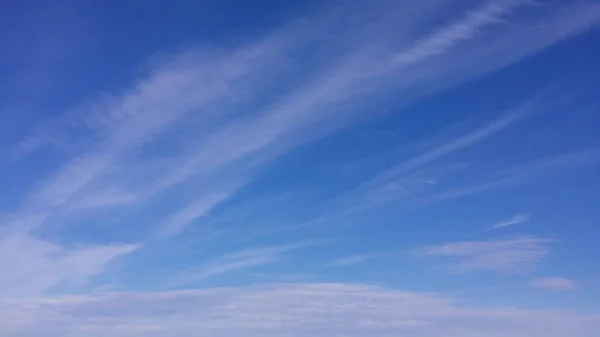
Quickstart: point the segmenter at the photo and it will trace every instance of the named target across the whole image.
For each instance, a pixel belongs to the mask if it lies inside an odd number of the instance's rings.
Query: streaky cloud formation
[[[112,260],[140,248],[139,246],[128,244],[121,244],[89,246],[68,248],[24,234],[15,234],[4,238],[0,242],[0,267],[3,271],[0,280],[0,293],[4,296],[25,296],[40,295],[56,287],[86,284],[92,277],[103,273],[107,263]]]
[[[572,290],[576,288],[575,282],[571,280],[566,278],[556,277],[546,277],[542,278],[536,279],[531,282],[531,286],[544,290],[551,291],[567,291]]]
[[[465,272],[483,271],[506,272],[515,272],[531,266],[545,258],[549,251],[549,246],[552,241],[544,238],[530,237],[517,237],[517,238],[505,240],[470,242],[454,242],[427,246],[422,248],[420,252],[426,256],[435,257],[447,260],[451,269],[456,271]]]
[[[232,252],[206,262],[200,267],[189,270],[184,270],[172,284],[168,284],[169,287],[180,286],[200,281],[220,274],[229,273],[234,271],[247,269],[276,262],[281,259],[283,254],[297,250],[309,248],[312,246],[321,245],[325,243],[324,241],[307,241],[287,245],[264,247],[240,251]]]
[[[377,257],[377,255],[352,255],[354,256],[350,256],[334,259],[328,263],[330,264],[329,265],[336,267],[341,267],[353,265],[362,263],[369,260]]]
[[[528,214],[520,214],[513,216],[511,219],[499,222],[491,226],[489,229],[498,229],[507,227],[519,224],[527,221],[532,217]]]
[[[0,6],[0,50],[0,153],[0,336],[74,336],[334,336],[595,337],[600,330],[599,306],[580,304],[597,295],[598,289],[580,286],[580,280],[593,279],[600,271],[588,258],[597,253],[596,236],[600,149],[595,113],[600,105],[593,47],[598,37],[600,6],[596,1],[471,0],[278,2],[225,0],[214,2],[174,2],[166,7],[110,2],[91,5],[74,1],[45,5]],[[557,292],[570,290],[575,300],[566,304]]]

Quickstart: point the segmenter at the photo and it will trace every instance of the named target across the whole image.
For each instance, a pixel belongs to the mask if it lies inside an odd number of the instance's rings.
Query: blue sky
[[[0,7],[0,267],[0,331],[3,336],[306,336],[504,336],[591,337],[600,334],[600,271],[597,265],[600,210],[600,113],[600,3],[590,0],[555,1],[549,0],[296,1],[123,1],[1,2]]]

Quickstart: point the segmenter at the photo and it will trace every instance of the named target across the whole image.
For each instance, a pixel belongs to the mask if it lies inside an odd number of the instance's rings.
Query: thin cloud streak
[[[461,197],[464,197],[494,189],[506,188],[538,179],[545,174],[557,174],[563,171],[568,170],[579,169],[595,165],[600,162],[600,149],[589,149],[577,152],[569,153],[549,158],[534,160],[530,162],[512,167],[492,174],[489,180],[481,183],[451,189],[444,191],[434,193],[414,201],[421,206]]]
[[[220,257],[208,260],[203,263],[198,267],[182,271],[170,277],[165,288],[179,287],[196,283],[221,274],[248,269],[277,262],[286,254],[295,251],[325,244],[329,242],[322,240],[314,240],[295,243],[287,245],[270,246],[258,248],[246,249],[225,254]]]
[[[357,187],[334,200],[332,208],[340,209],[335,217],[344,217],[376,207],[391,201],[403,198],[413,197],[431,189],[431,178],[442,178],[451,174],[468,168],[469,164],[465,163],[451,164],[439,164],[440,160],[480,143],[504,131],[514,123],[524,118],[541,108],[539,104],[540,99],[545,96],[547,92],[543,92],[517,107],[507,112],[501,117],[477,129],[459,136],[451,140],[444,140],[437,142],[424,152],[402,161],[376,174],[372,177],[361,183]]]
[[[151,76],[138,82],[134,88],[123,93],[122,96],[89,108],[88,118],[94,122],[85,121],[84,125],[92,124],[92,130],[101,126],[101,141],[60,168],[57,173],[46,179],[31,191],[23,212],[30,212],[30,209],[50,209],[63,205],[77,195],[83,193],[88,186],[102,177],[110,167],[116,165],[121,157],[160,135],[190,113],[223,98],[242,81],[248,81],[251,76],[261,77],[265,72],[266,66],[272,63],[273,59],[281,56],[280,51],[288,41],[275,34],[263,41],[241,49],[224,58],[212,58],[209,66],[202,64],[205,60],[192,52],[182,53],[152,72]],[[205,120],[218,117],[218,115],[202,114]],[[80,128],[81,123],[74,122]]]
[[[68,286],[76,288],[83,285],[91,278],[103,273],[111,261],[140,249],[142,245],[122,244],[90,245],[75,247],[65,247],[24,234],[14,234],[0,239],[0,286],[0,292],[3,297],[11,297],[40,295],[52,289],[62,286]]]
[[[491,230],[494,229],[498,229],[507,227],[522,223],[527,221],[531,218],[531,214],[520,214],[513,216],[511,219],[500,222],[495,224],[488,228]]]
[[[489,1],[479,8],[466,14],[456,21],[444,27],[437,32],[429,36],[422,39],[409,49],[394,56],[391,63],[391,68],[397,70],[414,64],[443,53],[455,47],[461,43],[472,39],[486,27],[498,23],[501,18],[517,8],[528,4],[528,1],[516,0],[497,0],[493,1]]]
[[[539,278],[531,281],[530,286],[544,290],[549,291],[568,291],[576,289],[576,283],[569,279],[560,277],[547,277],[543,278]]]
[[[528,269],[543,259],[549,253],[550,245],[553,241],[549,239],[530,236],[524,236],[505,240],[453,242],[434,245],[426,246],[419,249],[419,254],[429,257],[440,259],[452,271],[461,272],[479,272],[483,271],[494,272],[520,272]]]
[[[402,162],[379,174],[367,184],[374,185],[387,181],[403,174],[419,168],[431,163],[439,159],[457,152],[482,141],[505,130],[514,122],[523,117],[528,113],[535,109],[535,99],[534,99],[515,109],[499,119],[490,123],[479,129],[459,137],[456,139],[445,143],[424,153],[410,159]]]
[[[92,182],[123,152],[131,146],[138,146],[161,132],[194,109],[218,99],[231,88],[230,83],[256,72],[264,62],[261,58],[288,43],[286,39],[271,41],[267,39],[265,43],[259,43],[260,49],[253,45],[230,58],[218,62],[217,67],[222,66],[223,75],[215,78],[219,85],[209,85],[210,81],[206,83],[210,90],[203,90],[206,84],[198,81],[205,76],[206,66],[196,70],[193,58],[183,56],[184,66],[176,65],[156,73],[151,79],[138,85],[135,91],[116,101],[120,102],[108,113],[109,119],[119,121],[115,125],[106,129],[114,129],[107,142],[110,150],[104,154],[87,155],[75,160],[35,193],[35,204],[55,206],[65,202]],[[267,149],[275,140],[318,120],[326,122],[330,105],[343,100],[357,90],[352,88],[371,76],[364,72],[364,64],[378,61],[360,51],[352,55],[335,70],[326,72],[306,88],[292,94],[246,128],[235,124],[215,134],[212,140],[207,141],[191,159],[187,159],[164,178],[158,185],[159,191],[199,174],[198,168],[203,167],[205,172],[214,171],[225,165],[231,164],[250,154]],[[432,36],[423,44],[409,48],[400,55],[411,55],[410,60],[419,61],[449,50],[458,43],[470,39],[475,31],[492,22],[473,15],[468,15],[442,30],[450,33]],[[485,5],[478,11],[488,17],[502,16],[522,3],[518,1],[495,1]],[[151,113],[142,108],[147,107],[156,112],[150,120],[144,118]],[[176,101],[178,105],[174,106],[160,97],[168,97],[171,102]],[[288,146],[292,146],[304,141],[298,139]],[[64,181],[62,177],[69,177],[68,184]],[[194,95],[199,89],[202,95]],[[395,72],[403,69],[396,67]]]
[[[187,227],[208,214],[217,206],[227,199],[241,184],[230,183],[230,184],[221,186],[217,189],[203,193],[200,197],[196,199],[188,206],[172,214],[167,218],[163,220],[155,234],[155,238],[164,238],[179,234],[187,228]]]
[[[289,69],[295,67],[295,52],[315,42],[320,28],[287,27],[264,38],[221,53],[201,53],[196,50],[186,51],[152,68],[148,77],[139,80],[126,90],[58,118],[58,133],[90,133],[82,150],[26,192],[23,203],[16,212],[7,235],[28,233],[42,226],[58,215],[120,205],[154,207],[167,190],[179,192],[183,185],[212,187],[180,195],[181,205],[160,214],[148,225],[155,234],[151,239],[172,237],[180,233],[237,193],[263,166],[298,146],[372,116],[371,110],[361,108],[384,96],[409,87],[417,92],[430,93],[519,60],[514,54],[493,53],[465,58],[470,67],[479,66],[478,57],[486,60],[484,70],[470,71],[447,80],[446,59],[470,53],[471,49],[486,50],[496,45],[478,33],[510,15],[525,2],[504,0],[488,2],[474,11],[440,27],[433,35],[418,34],[421,20],[429,17],[431,8],[392,19],[406,25],[407,38],[400,41],[381,37],[380,32],[352,41],[347,49],[334,51],[335,56],[314,69],[307,69],[291,89],[269,96],[263,88],[281,85]],[[132,171],[146,162],[143,150],[156,144],[171,145],[176,142],[179,129],[192,121],[202,126],[198,138],[192,138],[188,148],[167,154],[169,163],[143,181],[129,180]],[[418,157],[396,168],[393,178],[423,167],[499,132],[512,123],[514,117],[507,117],[477,132]],[[598,21],[600,15],[588,17],[582,24],[570,23],[579,11],[554,16],[561,30],[545,36],[544,44],[520,44],[519,55],[528,55],[563,39],[566,33],[573,34]],[[32,155],[47,136],[46,129],[27,137],[19,147],[21,156]],[[229,261],[231,269],[268,262],[270,254],[246,260]],[[233,105],[230,101],[232,93],[259,99]],[[518,37],[520,30],[511,28],[506,34],[499,30],[499,36]],[[114,166],[123,166],[123,175],[113,172]],[[408,103],[417,99],[417,95],[402,100]],[[564,20],[571,24],[563,27]]]
[[[364,262],[379,257],[376,255],[354,255],[345,257],[335,259],[331,261],[327,264],[328,266],[339,267],[343,267],[347,266],[356,265]]]

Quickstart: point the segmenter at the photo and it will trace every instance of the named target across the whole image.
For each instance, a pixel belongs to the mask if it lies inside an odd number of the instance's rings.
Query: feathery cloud
[[[441,27],[431,36],[419,36],[420,17],[429,15],[430,8],[417,7],[419,12],[403,18],[393,18],[394,22],[403,22],[408,40],[401,42],[368,38],[351,42],[338,59],[324,60],[325,71],[309,70],[301,85],[282,95],[269,98],[267,104],[248,109],[246,104],[231,104],[229,99],[232,92],[242,93],[245,98],[264,95],[263,89],[281,81],[281,74],[295,62],[286,62],[297,51],[315,42],[328,43],[318,32],[318,26],[293,24],[256,41],[223,53],[204,53],[197,50],[186,51],[155,67],[147,77],[142,79],[129,89],[61,116],[47,129],[42,126],[25,140],[27,151],[34,151],[39,142],[35,132],[40,132],[44,139],[55,130],[59,134],[88,134],[93,143],[82,153],[60,167],[31,191],[22,212],[43,211],[56,208],[80,198],[99,199],[85,195],[93,192],[93,184],[104,184],[109,177],[107,171],[135,153],[141,146],[159,141],[190,120],[197,125],[220,125],[216,130],[207,129],[204,137],[174,160],[172,166],[137,187],[139,198],[112,199],[110,203],[99,202],[90,204],[100,207],[117,202],[147,201],[164,190],[185,181],[199,177],[210,180],[225,168],[242,164],[252,166],[272,159],[298,145],[349,124],[359,116],[366,117],[358,108],[348,112],[348,103],[358,107],[369,102],[373,93],[369,88],[377,87],[379,93],[388,92],[402,84],[390,82],[390,75],[402,82],[406,79],[427,77],[430,83],[440,83],[445,71],[437,65],[439,55],[449,54],[472,48],[471,43],[486,45],[489,41],[481,39],[477,33],[520,8],[527,8],[525,1],[502,0],[487,2],[454,21]],[[405,167],[414,167],[473,142],[510,122],[510,117],[478,134],[407,163]],[[343,32],[346,21],[322,23]],[[587,27],[584,21],[580,24],[564,28],[571,34]],[[562,40],[563,32],[548,36],[549,43]],[[386,71],[372,72],[373,66],[386,64]],[[499,58],[488,64],[505,64],[507,60]],[[418,81],[401,85],[415,85],[430,88],[425,84]],[[427,69],[408,67],[415,64],[424,64]],[[456,81],[468,79],[474,75],[466,74]],[[536,50],[525,44],[528,53]],[[478,62],[469,60],[470,67]],[[431,69],[439,69],[438,73],[431,73]],[[509,30],[508,35],[519,34]],[[564,17],[556,21],[569,21]],[[486,71],[494,70],[492,65]]]
[[[359,264],[366,261],[378,257],[375,255],[351,255],[353,256],[349,256],[335,259],[329,262],[328,265],[331,266],[340,267],[354,265]]]
[[[73,151],[60,158],[70,157],[54,166],[45,167],[45,176],[30,187],[25,181],[23,202],[9,213],[13,216],[0,236],[5,243],[19,236],[33,238],[32,232],[60,217],[62,226],[70,224],[69,212],[85,213],[95,209],[123,205],[132,206],[122,211],[134,219],[141,207],[152,216],[144,222],[152,239],[172,238],[231,198],[266,165],[294,148],[374,115],[373,103],[399,94],[399,108],[422,97],[505,66],[584,30],[600,21],[600,6],[594,4],[549,6],[551,22],[534,15],[532,21],[522,25],[499,25],[498,20],[508,20],[518,10],[533,10],[523,1],[499,0],[481,3],[457,16],[423,34],[423,22],[437,22],[438,5],[450,6],[450,2],[432,1],[422,4],[398,4],[396,15],[376,14],[382,18],[356,28],[353,21],[341,16],[287,26],[259,38],[250,38],[236,46],[222,51],[207,51],[210,47],[185,50],[153,64],[145,77],[134,80],[128,89],[90,98],[92,103],[73,105],[71,110],[35,127],[15,149],[16,159],[37,155],[45,145],[59,143],[74,143]],[[483,128],[402,163],[372,183],[379,187],[502,131],[518,117],[508,115]],[[125,226],[119,223],[103,232],[101,250],[74,250],[39,239],[38,245],[51,252],[58,251],[80,262],[79,255],[97,258],[96,262],[76,266],[84,276],[55,276],[57,280],[33,288],[35,293],[46,291],[63,280],[88,279],[101,271],[107,262],[139,246],[117,245],[118,249],[105,243],[120,235]],[[217,261],[196,274],[201,278],[272,261],[280,254],[272,252]],[[44,250],[31,260],[62,266],[67,262],[47,257]],[[507,176],[475,188],[480,191],[512,180],[510,171]],[[320,59],[301,69],[297,69],[307,55]],[[518,263],[514,258],[495,263],[507,269]],[[540,21],[552,24],[549,32],[536,29]],[[448,191],[449,196],[475,192],[471,191]],[[154,166],[145,174],[140,174],[139,167]],[[362,15],[364,3],[352,8]],[[142,225],[126,223],[128,230]],[[349,27],[364,34],[349,34]],[[66,241],[78,241],[76,233]],[[365,28],[387,27],[385,31]],[[481,34],[492,28],[494,34]],[[321,34],[325,30],[340,34]]]
[[[572,290],[576,288],[576,284],[571,280],[566,278],[558,277],[546,277],[544,278],[539,278],[531,281],[530,285],[533,287],[549,291],[567,291]]]
[[[572,170],[591,166],[600,162],[600,149],[594,148],[535,160],[501,170],[492,174],[487,181],[449,189],[427,195],[417,202],[423,204],[428,204],[470,195],[481,193],[488,190],[511,187],[520,183],[525,183],[533,178],[540,179],[545,175],[552,174],[561,173],[568,170]]]
[[[527,221],[531,218],[531,214],[520,214],[513,216],[511,219],[499,222],[491,226],[489,229],[498,229],[507,227],[522,223]]]
[[[425,256],[437,258],[446,263],[451,270],[461,272],[491,271],[496,272],[514,272],[521,271],[534,265],[545,257],[549,252],[549,246],[552,240],[530,236],[525,236],[505,240],[453,242],[422,247],[419,252]]]
[[[140,245],[124,244],[108,244],[104,245],[67,247],[43,240],[24,234],[15,234],[0,238],[0,285],[0,295],[10,297],[39,295],[58,287],[65,286],[77,287],[83,285],[91,278],[103,273],[109,263],[118,258],[139,249]]]
[[[219,257],[208,260],[196,267],[189,268],[176,275],[172,275],[171,279],[168,283],[169,287],[180,287],[225,273],[247,269],[276,262],[285,254],[294,251],[324,244],[324,240],[314,240],[295,243],[287,245],[270,246],[266,247],[247,249],[226,254]]]

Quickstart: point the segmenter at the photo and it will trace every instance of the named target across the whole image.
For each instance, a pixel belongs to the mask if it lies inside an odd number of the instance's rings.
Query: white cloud
[[[41,294],[56,287],[63,286],[70,288],[83,285],[92,277],[103,273],[108,263],[139,248],[137,245],[123,244],[112,244],[92,246],[84,246],[66,247],[46,241],[21,233],[17,233],[0,238],[0,296],[29,296]]]
[[[408,157],[402,157],[394,164],[377,173],[372,177],[361,183],[357,187],[338,198],[336,207],[352,209],[347,213],[356,213],[391,201],[409,197],[417,197],[410,201],[411,206],[444,199],[438,196],[446,193],[434,187],[440,181],[455,173],[467,169],[472,165],[464,162],[452,163],[442,161],[469,148],[473,147],[505,131],[516,122],[535,112],[543,111],[550,101],[551,91],[547,90],[540,93],[528,100],[504,112],[502,116],[475,129],[452,137],[434,137],[411,145],[419,150],[416,155]]]
[[[75,201],[73,203],[72,209],[77,210],[82,210],[90,208],[119,207],[137,203],[140,197],[133,193],[125,191],[117,187],[100,188],[97,192],[85,195],[81,200]]]
[[[548,239],[528,236],[505,240],[453,242],[436,245],[426,246],[420,249],[420,253],[426,256],[438,258],[447,263],[450,268],[455,271],[466,272],[482,271],[511,272],[520,271],[530,267],[544,258],[549,253],[549,245],[552,241]]]
[[[473,11],[467,13],[462,17],[431,35],[421,39],[414,45],[404,51],[394,55],[392,63],[395,67],[403,68],[414,64],[443,53],[455,47],[461,43],[472,39],[486,27],[498,23],[502,16],[511,13],[509,12],[528,3],[518,0],[496,0],[489,1]]]
[[[523,164],[513,166],[503,170],[493,173],[487,181],[482,182],[460,187],[451,188],[444,191],[434,193],[426,196],[417,202],[423,204],[428,204],[470,195],[479,193],[493,189],[504,188],[508,187],[531,180],[543,178],[545,174],[571,170],[594,165],[600,162],[600,149],[594,148],[573,152],[547,158],[536,159]]]
[[[566,291],[575,289],[576,285],[572,280],[566,278],[556,277],[547,277],[545,278],[541,278],[533,280],[530,284],[531,286],[545,290],[552,291]]]
[[[400,42],[379,32],[353,40],[345,50],[335,53],[340,58],[324,61],[324,71],[309,70],[303,84],[288,91],[283,96],[271,97],[263,107],[248,109],[246,104],[231,104],[231,95],[250,97],[264,95],[260,88],[280,83],[282,73],[298,64],[290,61],[296,51],[316,41],[330,45],[318,29],[333,26],[341,33],[347,31],[346,21],[322,22],[318,25],[293,25],[281,29],[263,39],[222,53],[212,52],[186,51],[155,67],[147,77],[140,80],[129,89],[61,116],[48,127],[38,127],[24,142],[26,151],[33,151],[48,134],[88,134],[93,144],[81,154],[59,168],[31,192],[22,213],[57,207],[81,197],[85,200],[91,184],[107,184],[105,172],[144,145],[162,138],[176,126],[193,120],[198,125],[220,126],[215,129],[207,128],[186,153],[177,153],[173,166],[136,187],[144,194],[135,201],[146,201],[164,189],[199,176],[209,180],[221,174],[221,168],[234,166],[244,159],[246,166],[270,160],[293,147],[344,126],[366,113],[359,109],[348,111],[349,104],[358,107],[369,100],[374,88],[381,93],[403,86],[417,85],[417,91],[432,92],[430,87],[441,88],[448,64],[438,56],[466,52],[486,59],[484,73],[520,58],[514,55],[470,53],[472,48],[480,51],[494,41],[477,35],[481,30],[497,23],[498,19],[526,6],[526,1],[502,0],[486,2],[449,23],[437,28],[433,35],[422,35],[421,25],[439,6],[400,6],[397,13],[409,13],[400,17],[388,18],[392,27],[401,23],[407,38]],[[529,54],[582,30],[598,20],[600,16],[591,16],[585,20],[571,20],[584,12],[589,15],[599,8],[591,6],[583,8],[577,7],[571,12],[556,10],[555,20],[562,29],[545,36],[545,44],[522,44],[518,50],[521,54]],[[518,28],[497,31],[499,36],[520,36]],[[480,75],[466,72],[454,79],[452,83]],[[471,68],[481,63],[469,56],[462,61]],[[436,157],[451,152],[454,148],[445,148],[429,155]],[[425,157],[416,159],[415,165],[431,159]],[[385,70],[372,72],[381,64],[385,64]],[[410,80],[428,78],[427,83]],[[111,203],[100,202],[95,204],[100,207]],[[504,49],[515,50],[508,43]],[[568,27],[562,27],[562,22],[569,22]],[[509,121],[501,121],[500,129]],[[418,64],[425,68],[411,67]]]
[[[223,186],[219,189],[215,191],[206,192],[203,194],[191,204],[169,216],[160,226],[157,233],[157,237],[165,237],[178,234],[187,226],[206,215],[215,207],[228,198],[230,195],[239,185],[235,184],[236,185],[231,184],[230,186]]]
[[[327,241],[319,240],[313,240],[285,245],[271,246],[249,249],[228,253],[216,258],[205,261],[198,266],[182,270],[169,276],[168,288],[185,286],[220,274],[247,269],[276,262],[286,253],[301,249],[323,244]]]
[[[398,5],[397,12],[385,21],[375,20],[377,27],[389,27],[385,32],[352,27],[365,34],[349,35],[321,34],[336,25],[336,32],[347,34],[349,21],[285,27],[263,38],[227,50],[204,52],[210,47],[185,51],[152,65],[146,77],[136,80],[128,89],[101,97],[90,104],[80,106],[34,129],[16,149],[17,156],[32,155],[46,143],[78,143],[73,157],[48,170],[47,175],[25,193],[24,201],[11,220],[11,228],[0,236],[3,246],[18,252],[18,247],[32,245],[31,249],[22,253],[28,260],[8,275],[10,289],[16,280],[25,277],[30,281],[20,283],[27,293],[43,292],[64,282],[78,282],[99,274],[110,260],[131,250],[135,246],[102,244],[97,247],[71,249],[33,237],[30,233],[58,215],[68,223],[68,211],[87,211],[94,208],[146,202],[144,210],[155,211],[153,203],[169,189],[182,188],[164,198],[178,201],[156,208],[155,222],[146,225],[159,236],[179,234],[190,224],[208,214],[250,180],[261,165],[300,145],[371,115],[374,109],[362,109],[387,94],[404,95],[399,101],[407,103],[427,94],[504,66],[583,30],[600,20],[599,6],[579,6],[569,10],[552,10],[551,33],[536,31],[537,18],[527,25],[503,26],[489,36],[479,34],[511,14],[525,2],[506,0],[487,2],[471,11],[433,29],[435,34],[424,34],[423,22],[437,22],[437,10],[451,2],[433,1]],[[514,118],[509,116],[473,133],[428,152],[396,168],[394,177],[430,163],[503,130]],[[195,277],[201,278],[236,269],[268,263],[281,253],[264,253],[217,261],[198,271]],[[311,69],[298,69],[307,48],[319,50],[319,55],[336,55]],[[524,262],[516,257],[502,259],[488,250],[486,255],[494,269],[509,269]],[[138,169],[156,158],[168,163],[139,180]],[[460,256],[470,269],[482,269],[477,258]],[[179,131],[187,126],[195,130],[181,147]],[[42,278],[34,270],[59,270],[58,274],[46,272]],[[109,241],[112,233],[107,230],[99,240]],[[537,250],[531,248],[525,252],[542,254],[539,241]],[[291,81],[286,75],[297,72],[302,74]],[[111,231],[133,225],[118,223]],[[448,64],[461,71],[457,74],[449,70]],[[348,44],[341,48],[337,42],[345,39]],[[335,44],[341,50],[329,50]],[[85,138],[80,144],[74,139]]]
[[[328,265],[333,266],[340,267],[352,265],[359,264],[368,260],[372,259],[376,257],[375,255],[351,255],[353,256],[349,256],[335,259],[329,262]]]
[[[102,199],[104,191],[94,185],[111,185],[113,181],[120,182],[119,177],[111,176],[114,167],[126,164],[137,148],[163,137],[173,127],[184,120],[192,120],[200,125],[221,119],[228,114],[226,110],[215,112],[212,106],[224,100],[235,90],[248,91],[253,85],[254,79],[265,78],[293,44],[306,40],[298,37],[303,31],[287,34],[276,32],[259,41],[250,43],[227,53],[214,55],[191,50],[178,54],[157,65],[147,77],[141,79],[131,88],[111,97],[60,116],[47,128],[37,126],[24,143],[39,143],[37,132],[41,132],[45,140],[50,132],[83,134],[90,144],[78,155],[66,162],[31,189],[20,212],[24,214],[61,208],[78,209],[81,200],[95,200]],[[147,192],[135,201],[146,201],[150,196],[147,191],[148,181],[135,188]],[[102,207],[113,203],[99,202],[87,204]],[[131,172],[125,167],[120,170],[126,173]],[[28,145],[28,151],[35,149]],[[165,172],[159,172],[160,178]],[[210,107],[210,112],[203,112]],[[134,201],[128,198],[127,203]]]
[[[522,118],[532,110],[535,109],[535,100],[531,100],[527,102],[507,113],[502,117],[475,130],[460,136],[455,139],[447,141],[442,144],[411,158],[403,161],[380,173],[365,184],[369,186],[375,186],[388,183],[401,178],[405,174],[428,165],[441,158],[448,156],[493,136],[505,130],[516,120]]]
[[[508,220],[502,221],[491,226],[490,229],[498,229],[507,227],[525,222],[529,220],[531,216],[528,214],[519,214],[512,217],[512,218]]]
[[[479,307],[459,305],[457,300],[434,294],[406,292],[370,286],[345,284],[282,284],[240,288],[228,288],[149,293],[105,293],[92,296],[69,296],[46,298],[30,298],[22,301],[0,300],[0,315],[4,318],[0,323],[0,334],[9,337],[23,336],[36,337],[81,336],[150,337],[167,335],[185,337],[190,336],[307,336],[382,337],[404,335],[419,337],[495,337],[508,336],[531,337],[594,337],[600,330],[600,317],[559,310],[526,310],[502,307]]]

